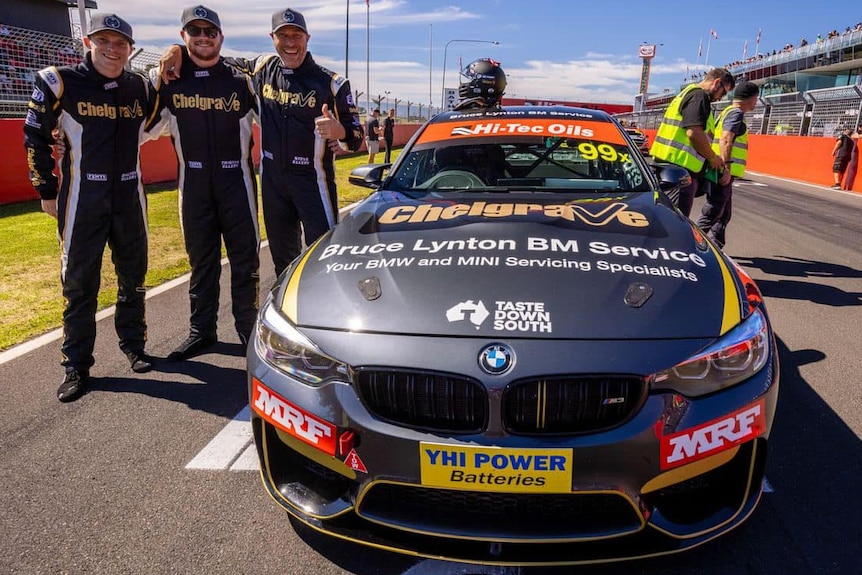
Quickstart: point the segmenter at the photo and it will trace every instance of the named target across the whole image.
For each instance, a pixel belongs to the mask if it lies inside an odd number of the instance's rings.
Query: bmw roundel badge
[[[514,353],[507,345],[496,343],[487,346],[483,348],[479,355],[479,364],[484,372],[494,375],[499,375],[504,373],[510,369],[514,363]]]

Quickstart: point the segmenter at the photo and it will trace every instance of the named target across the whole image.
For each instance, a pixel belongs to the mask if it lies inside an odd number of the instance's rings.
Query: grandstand
[[[834,137],[845,127],[854,127],[862,123],[862,25],[857,24],[855,29],[847,28],[843,34],[833,34],[824,40],[798,47],[786,46],[780,51],[761,54],[741,62],[735,62],[725,67],[739,80],[750,80],[762,87],[759,102],[752,112],[746,113],[746,120],[751,134],[760,134]],[[616,116],[646,129],[657,129],[670,102],[676,94],[661,94],[636,100],[634,112]],[[724,100],[712,103],[715,115],[730,104],[730,94]],[[695,77],[690,80],[696,83],[701,78]]]
[[[77,3],[73,0],[4,0],[0,10],[0,118],[21,118],[25,116],[36,73],[41,69],[50,66],[74,65],[80,61],[83,51],[80,30],[71,14],[77,15],[77,10],[70,11],[69,6]],[[158,62],[158,55],[137,50],[130,59],[131,70],[144,71]],[[96,8],[95,2],[87,1],[87,8]]]

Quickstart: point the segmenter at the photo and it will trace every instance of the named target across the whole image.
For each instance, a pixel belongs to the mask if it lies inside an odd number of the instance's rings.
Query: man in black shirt
[[[372,164],[375,162],[376,153],[379,153],[379,138],[380,132],[379,117],[380,113],[379,109],[374,109],[371,117],[366,122],[366,144],[368,152],[368,156],[367,163]]]
[[[384,163],[391,163],[391,153],[394,142],[395,109],[389,108],[387,116],[384,120],[383,134],[386,148],[385,152]]]
[[[833,189],[842,189],[841,183],[847,169],[855,143],[852,137],[853,131],[849,127],[844,129],[837,139],[832,151],[832,156],[834,159],[832,168],[833,170],[834,182]]]

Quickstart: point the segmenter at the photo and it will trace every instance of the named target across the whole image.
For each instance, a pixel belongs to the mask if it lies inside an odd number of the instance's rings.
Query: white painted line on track
[[[831,187],[831,184],[816,184],[809,182],[770,175],[770,174],[749,171],[750,174],[769,178],[790,184],[795,184],[817,189],[829,191],[851,196],[862,198],[862,194],[849,190],[837,190]]]
[[[253,434],[250,424],[250,409],[248,404],[190,461],[186,464],[185,469],[214,470],[226,470],[239,458],[243,460],[242,465],[248,465],[242,457],[253,440]]]
[[[252,443],[241,454],[230,468],[230,471],[259,471],[259,461],[255,445]]]

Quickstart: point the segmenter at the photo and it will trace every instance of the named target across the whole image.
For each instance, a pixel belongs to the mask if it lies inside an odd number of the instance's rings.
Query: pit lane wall
[[[832,171],[833,159],[831,153],[835,143],[835,138],[827,137],[748,134],[748,148],[747,169],[754,172],[830,187],[835,182]],[[848,167],[848,180],[844,188],[857,192],[862,192],[862,176],[852,177],[855,171]],[[651,144],[657,131],[643,129]],[[862,140],[857,140],[857,158],[859,150]]]
[[[23,119],[0,119],[0,186],[0,205],[38,199],[38,195],[31,186],[29,179],[29,173],[23,141]],[[141,147],[141,167],[144,184],[176,181],[178,171],[176,155],[170,137],[163,137],[155,141],[148,142]],[[395,124],[394,145],[403,146],[421,125],[418,124]],[[253,156],[255,165],[259,164],[260,152],[258,143],[260,140],[258,126],[255,125]],[[366,153],[364,143],[360,153]],[[382,160],[382,150],[377,156]]]
[[[749,170],[774,176],[803,181],[818,185],[831,186],[833,182],[831,151],[834,145],[834,138],[799,136],[753,135],[749,136]],[[0,204],[4,204],[37,199],[37,195],[29,183],[27,163],[23,145],[23,119],[0,119]],[[142,164],[143,180],[144,184],[175,181],[177,177],[177,161],[170,139],[165,137],[153,142],[149,142],[142,147]],[[403,146],[418,128],[419,124],[396,124],[395,129],[395,146]],[[853,191],[862,192],[862,176],[856,178],[850,187]],[[644,130],[652,143],[656,130]],[[259,149],[256,143],[254,150],[255,163],[259,162]],[[256,131],[255,142],[260,140]]]

